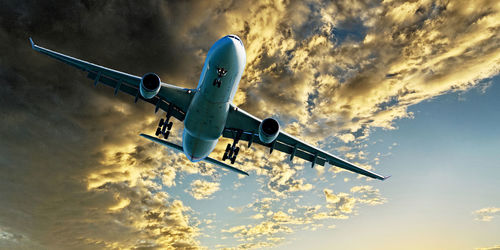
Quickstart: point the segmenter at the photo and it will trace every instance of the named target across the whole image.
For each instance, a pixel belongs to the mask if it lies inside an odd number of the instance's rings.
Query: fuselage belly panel
[[[223,131],[227,117],[230,105],[233,99],[243,72],[246,61],[246,57],[245,50],[241,41],[235,36],[226,36],[217,41],[209,51],[202,71],[196,93],[190,105],[184,121],[183,142],[183,146],[184,152],[190,161],[199,161],[205,158],[213,151]]]

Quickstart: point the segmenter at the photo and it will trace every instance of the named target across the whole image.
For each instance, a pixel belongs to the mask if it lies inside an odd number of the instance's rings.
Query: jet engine
[[[259,127],[259,139],[264,143],[270,143],[274,141],[277,137],[279,133],[280,128],[279,124],[277,120],[272,118],[265,118],[261,123]]]
[[[147,73],[141,78],[140,87],[140,92],[142,96],[146,99],[150,99],[157,95],[161,87],[161,82],[159,76],[154,73]]]

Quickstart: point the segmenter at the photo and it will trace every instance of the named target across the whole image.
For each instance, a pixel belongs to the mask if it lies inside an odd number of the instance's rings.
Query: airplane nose
[[[227,52],[234,52],[237,48],[239,41],[233,38],[227,37],[224,37],[220,48],[221,49]]]
[[[242,41],[238,36],[234,35],[229,35],[225,37],[227,37],[227,38],[235,40],[240,44],[243,45]]]

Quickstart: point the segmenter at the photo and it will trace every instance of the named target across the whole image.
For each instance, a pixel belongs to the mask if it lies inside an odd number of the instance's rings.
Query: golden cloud
[[[190,194],[196,199],[198,200],[202,199],[206,199],[210,198],[210,196],[220,189],[219,187],[219,183],[214,182],[210,182],[203,180],[198,180],[200,179],[193,181],[191,184],[191,189],[186,191]]]
[[[496,245],[496,246],[480,248],[475,248],[475,250],[500,250],[500,245]]]
[[[487,207],[485,208],[479,209],[473,212],[473,214],[476,216],[476,220],[487,222],[492,220],[497,214],[500,214],[500,207]]]
[[[26,43],[26,34],[31,33],[64,52],[138,75],[150,71],[157,71],[165,81],[195,87],[206,52],[212,42],[229,33],[235,33],[243,39],[247,53],[247,67],[234,103],[261,117],[276,116],[289,132],[314,144],[320,138],[336,137],[343,142],[352,142],[367,136],[372,128],[395,129],[394,120],[415,116],[407,109],[412,105],[451,91],[465,91],[499,72],[500,58],[500,6],[493,0],[434,2],[427,1],[277,1],[235,2],[229,9],[224,3],[196,2],[186,3],[154,2],[126,5],[110,2],[96,8],[92,2],[71,7],[79,15],[62,15],[69,7],[52,3],[34,2],[18,9],[7,8],[6,15],[0,22],[0,49],[7,65],[0,71],[3,121],[0,125],[2,158],[0,171],[2,228],[0,236],[18,244],[0,243],[31,248],[198,248],[199,230],[190,215],[190,208],[170,197],[163,189],[178,185],[181,173],[211,176],[225,172],[203,164],[193,164],[182,155],[145,141],[137,136],[145,128],[153,130],[159,117],[152,114],[152,107],[143,103],[135,105],[124,94],[112,99],[112,90],[103,88],[93,89],[89,81],[53,62],[34,55]],[[272,198],[264,197],[250,207],[258,212],[256,224],[235,226],[230,229],[237,239],[251,239],[238,247],[269,247],[280,242],[281,236],[304,224],[320,228],[311,221],[332,218],[345,218],[354,213],[357,204],[379,205],[385,202],[378,189],[368,186],[353,187],[348,194],[324,189],[325,207],[313,204],[299,212],[274,210],[272,203],[285,202],[294,195],[321,187],[299,176],[302,166],[283,163],[284,154],[274,153],[270,156],[260,148],[241,151],[241,168],[259,175]],[[219,188],[216,184],[193,184],[192,192],[205,199]],[[499,212],[493,207],[474,211],[479,220],[490,220]],[[344,37],[335,30],[346,27],[347,23],[354,24],[353,33]],[[220,157],[224,147],[222,143],[213,154]],[[25,228],[33,222],[28,218],[35,218],[36,227]],[[45,9],[59,10],[47,16]]]

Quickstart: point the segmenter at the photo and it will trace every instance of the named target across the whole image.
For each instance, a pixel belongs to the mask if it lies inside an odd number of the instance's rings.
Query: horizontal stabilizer
[[[160,139],[159,138],[144,134],[140,134],[140,136],[167,147],[169,147],[179,151],[183,152],[183,150],[182,146]],[[207,157],[202,160],[211,163],[218,166],[238,173],[243,175],[247,175],[248,176],[249,174],[241,170],[224,163],[209,157]]]
[[[35,45],[31,37],[29,37],[29,40],[31,45],[33,49],[35,49]]]
[[[202,159],[205,161],[219,166],[238,173],[244,175],[248,176],[249,175],[248,173],[237,168],[231,166],[222,162],[209,157],[204,158],[206,159]]]
[[[174,149],[183,152],[183,150],[182,146],[169,142],[165,140],[160,139],[156,137],[151,136],[146,134],[140,134],[140,136],[141,136],[152,141],[167,147],[173,148]]]

